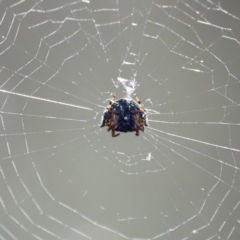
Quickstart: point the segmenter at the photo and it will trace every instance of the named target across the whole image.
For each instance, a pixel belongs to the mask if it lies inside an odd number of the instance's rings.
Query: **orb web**
[[[238,29],[240,21],[238,1],[192,0],[139,0],[123,1],[66,0],[14,1],[1,0],[0,5],[0,176],[1,181],[0,202],[0,239],[133,239],[192,239],[233,240],[238,239],[240,218],[239,158],[240,154],[239,74],[240,38]],[[118,98],[134,99],[132,94],[135,90],[148,114],[148,125],[138,138],[132,133],[123,133],[114,140],[105,128],[100,128],[102,115],[113,92],[118,92]]]

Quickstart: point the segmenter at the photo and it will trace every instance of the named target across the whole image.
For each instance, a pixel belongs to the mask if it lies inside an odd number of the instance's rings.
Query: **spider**
[[[146,110],[144,110],[139,99],[136,94],[137,93],[133,93],[133,94],[137,101],[137,103],[134,101],[126,99],[120,99],[114,102],[113,102],[117,94],[115,94],[117,93],[113,94],[108,106],[105,111],[104,114],[101,127],[108,126],[108,127],[107,131],[111,131],[112,135],[112,137],[116,137],[120,135],[119,133],[115,135],[115,131],[122,132],[136,132],[135,135],[139,137],[139,131],[145,132],[144,131],[144,126],[149,126],[147,125],[146,114]]]

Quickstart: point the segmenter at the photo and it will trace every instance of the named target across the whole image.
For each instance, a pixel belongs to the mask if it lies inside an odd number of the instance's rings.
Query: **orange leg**
[[[114,93],[112,96],[112,97],[107,108],[108,112],[110,110],[112,106],[112,102],[113,102],[117,94],[118,93]]]
[[[139,113],[143,111],[143,107],[142,106],[139,98],[138,98],[136,93],[133,93],[134,97],[135,97],[137,102],[138,102],[139,106],[139,109],[131,112],[131,114],[135,114]]]
[[[112,97],[107,108],[106,108],[109,113],[116,114],[120,114],[117,112],[115,112],[111,110],[112,106],[112,102],[113,102],[117,94],[118,93],[114,93],[112,96]],[[109,126],[105,123],[108,122],[107,120],[103,119],[102,123],[101,128],[105,126],[105,125]]]

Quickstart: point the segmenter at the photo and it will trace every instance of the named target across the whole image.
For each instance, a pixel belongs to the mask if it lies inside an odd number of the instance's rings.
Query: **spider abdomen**
[[[131,100],[123,99],[119,99],[121,100],[118,100],[112,104],[112,107],[114,111],[120,112],[121,113],[117,115],[118,119],[118,125],[115,131],[124,132],[131,132],[135,131],[134,125],[134,121],[133,116],[130,111],[134,111],[138,109],[138,104]]]

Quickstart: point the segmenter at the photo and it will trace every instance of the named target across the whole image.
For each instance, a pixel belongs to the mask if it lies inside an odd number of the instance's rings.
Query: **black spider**
[[[147,126],[146,115],[146,110],[143,109],[141,103],[136,94],[136,93],[132,94],[136,97],[137,103],[135,101],[126,99],[120,99],[114,102],[113,102],[116,96],[116,93],[114,93],[110,101],[109,105],[104,113],[104,114],[101,127],[108,126],[108,131],[112,131],[112,137],[115,137],[119,135],[119,133],[115,135],[115,131],[122,132],[131,132],[135,131],[136,132],[136,136],[139,136],[139,130],[144,131],[144,126]]]

